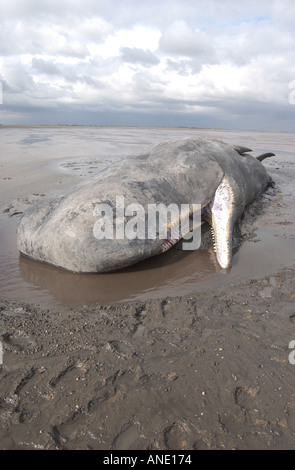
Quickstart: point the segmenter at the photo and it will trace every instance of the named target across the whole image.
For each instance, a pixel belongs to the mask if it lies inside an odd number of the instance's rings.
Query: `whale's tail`
[[[269,153],[265,153],[258,156],[255,158],[261,162],[265,159],[270,157],[275,156],[275,154],[271,152],[267,152]]]
[[[233,148],[242,156],[244,156],[248,154],[248,152],[252,152],[252,150],[246,147],[241,146],[237,145],[234,145]],[[259,155],[255,158],[261,162],[265,159],[275,155],[274,153],[270,152]]]
[[[252,149],[247,148],[247,147],[236,145],[233,146],[234,150],[236,150],[242,157],[244,153],[252,152]]]

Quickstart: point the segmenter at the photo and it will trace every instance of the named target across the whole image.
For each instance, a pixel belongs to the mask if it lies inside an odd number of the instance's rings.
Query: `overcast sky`
[[[0,0],[0,76],[3,92],[3,102],[0,106],[0,123],[5,124],[79,124],[176,126],[295,131],[295,102],[292,92],[295,88],[295,0],[83,0]]]

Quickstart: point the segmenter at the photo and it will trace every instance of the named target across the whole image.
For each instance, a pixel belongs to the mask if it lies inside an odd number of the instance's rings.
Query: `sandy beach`
[[[112,450],[295,449],[295,367],[290,360],[290,342],[295,339],[295,199],[294,186],[295,166],[294,133],[155,128],[68,127],[0,127],[1,156],[0,215],[1,246],[0,259],[0,339],[3,349],[3,362],[0,366],[0,449],[91,449]],[[276,155],[264,163],[275,184],[246,210],[241,226],[241,243],[235,252],[231,271],[225,274],[216,265],[205,227],[203,235],[204,245],[196,252],[184,252],[175,249],[118,273],[103,275],[77,275],[23,258],[17,252],[15,231],[22,214],[30,204],[89,179],[95,172],[148,145],[168,139],[201,135],[252,148],[254,156],[272,150]]]

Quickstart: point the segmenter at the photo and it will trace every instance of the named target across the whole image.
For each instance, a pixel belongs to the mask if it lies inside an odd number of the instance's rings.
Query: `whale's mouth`
[[[232,235],[234,219],[234,214],[235,198],[231,187],[226,177],[224,177],[215,192],[213,200],[201,205],[195,205],[197,209],[193,209],[185,216],[189,218],[189,233],[199,229],[199,239],[201,242],[201,227],[203,223],[208,222],[211,226],[211,230],[214,250],[218,262],[221,267],[225,269],[230,268],[232,261]],[[166,251],[179,241],[181,237],[176,238],[172,236],[172,229],[179,221],[175,220],[169,228],[167,238],[163,242],[163,251]],[[195,242],[190,249],[197,249]]]
[[[193,237],[192,233],[196,231],[200,231],[203,224],[207,222],[211,224],[211,207],[212,203],[211,201],[201,205],[192,205],[197,206],[189,211],[189,213],[184,215],[182,218],[176,219],[169,224],[167,230],[167,238],[163,239],[163,252],[168,250],[182,239],[185,238],[191,238]],[[173,237],[173,227],[181,225],[184,219],[187,219],[188,225],[188,231],[181,236],[177,237]],[[199,240],[201,236],[199,232]]]

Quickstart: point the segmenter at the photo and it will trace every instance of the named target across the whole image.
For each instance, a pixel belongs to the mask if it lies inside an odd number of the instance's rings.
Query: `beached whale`
[[[74,187],[65,194],[53,197],[39,202],[27,209],[20,222],[17,232],[18,248],[21,254],[74,272],[105,272],[118,270],[165,251],[175,244],[185,234],[179,230],[179,237],[171,231],[184,217],[182,212],[172,211],[169,219],[161,219],[166,226],[167,236],[160,237],[160,226],[158,226],[150,237],[148,222],[149,208],[161,205],[166,208],[172,204],[174,209],[182,207],[189,211],[190,218],[194,217],[194,211],[211,224],[217,261],[221,267],[228,268],[232,261],[232,243],[234,226],[244,212],[245,207],[266,189],[272,181],[262,163],[262,159],[275,154],[269,153],[256,158],[246,153],[252,150],[245,147],[232,146],[220,141],[207,138],[184,138],[160,143],[149,147],[137,154],[124,159],[113,167],[104,170],[87,182]],[[148,223],[141,225],[141,236],[138,235],[140,222]],[[122,204],[128,207],[128,211],[123,212]],[[187,231],[192,230],[191,226],[184,225]]]

